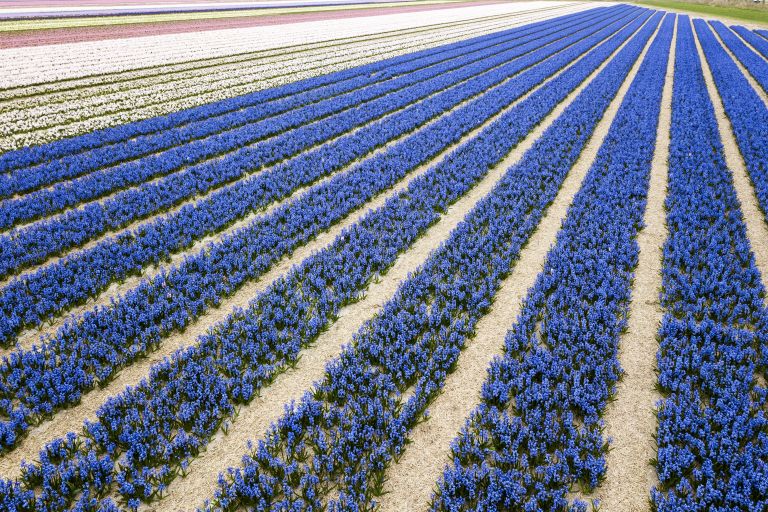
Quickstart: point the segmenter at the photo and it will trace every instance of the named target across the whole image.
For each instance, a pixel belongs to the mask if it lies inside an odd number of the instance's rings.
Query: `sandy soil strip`
[[[744,161],[739,149],[729,120],[725,112],[724,106],[715,84],[710,68],[703,51],[697,33],[693,29],[696,46],[702,65],[704,78],[715,112],[727,166],[731,172],[735,189],[740,203],[744,222],[757,268],[760,272],[763,286],[768,290],[768,224],[759,206],[758,200]]]
[[[674,71],[676,27],[672,40],[662,99],[644,221],[645,227],[637,234],[640,251],[632,290],[627,333],[622,337],[619,349],[619,360],[624,372],[616,387],[615,401],[608,404],[605,415],[605,435],[612,440],[611,449],[606,456],[607,474],[605,482],[594,493],[606,511],[642,512],[650,510],[649,491],[658,481],[656,472],[650,462],[657,452],[654,437],[657,424],[655,413],[656,402],[661,398],[656,389],[656,356],[658,349],[656,337],[663,315],[659,299],[662,285],[661,273],[663,245],[667,237],[664,203],[666,197],[671,116],[672,83]]]
[[[219,307],[212,309],[192,323],[183,333],[177,333],[168,337],[157,351],[121,370],[106,387],[88,392],[77,406],[58,412],[53,418],[30,430],[28,435],[16,449],[0,458],[0,478],[15,479],[19,477],[21,460],[33,460],[43,445],[71,431],[78,432],[85,420],[94,420],[96,411],[108,397],[121,392],[125,387],[138,384],[148,373],[151,366],[176,351],[195,343],[198,337],[215,324],[225,319],[235,307],[245,308],[251,300],[279,277],[313,253],[330,244],[341,231],[361,219],[368,211],[384,204],[387,199],[405,189],[411,181],[428,170],[432,165],[441,160],[457,147],[474,136],[488,124],[538,89],[540,85],[446,149],[433,159],[412,172],[391,189],[379,195],[348,216],[329,230],[318,235],[315,240],[297,249],[288,257],[283,258],[261,277],[247,284],[232,296],[222,301]],[[243,444],[238,446],[234,462],[225,465],[213,474],[239,462],[239,457],[245,452]],[[248,422],[239,419],[226,438],[231,440],[240,427]],[[251,428],[242,434],[247,439],[253,437]],[[323,362],[320,366],[320,377],[324,368]],[[196,466],[192,464],[189,470],[191,474]],[[281,413],[284,401],[278,404]],[[453,110],[461,107],[466,101],[456,106]],[[209,484],[215,485],[215,478]],[[245,410],[239,417],[244,418]],[[333,327],[327,332],[335,332]],[[323,344],[319,340],[315,346]]]
[[[491,310],[477,323],[475,339],[470,340],[459,358],[456,370],[448,376],[442,393],[429,407],[429,419],[416,427],[409,437],[411,442],[398,462],[389,469],[384,494],[380,499],[380,510],[386,512],[426,510],[435,483],[450,460],[450,444],[479,400],[482,385],[487,375],[487,369],[492,359],[503,354],[505,336],[520,312],[524,298],[544,265],[547,253],[553,244],[570,205],[606,136],[620,104],[646,53],[653,36],[648,43],[606,111],[578,160],[567,176],[553,203],[549,207],[510,274],[502,283]],[[551,123],[607,63],[604,63],[547,118],[546,123]],[[543,124],[537,130],[540,134],[545,129]],[[513,161],[522,155],[510,155]]]

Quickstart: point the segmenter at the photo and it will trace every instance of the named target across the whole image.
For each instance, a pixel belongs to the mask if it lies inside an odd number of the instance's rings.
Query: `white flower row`
[[[95,117],[112,113],[148,102],[158,103],[188,96],[196,96],[222,87],[240,85],[232,80],[238,80],[242,83],[271,78],[281,74],[290,74],[311,66],[315,67],[339,64],[349,61],[356,65],[359,59],[376,54],[387,55],[394,52],[405,52],[428,45],[435,45],[462,38],[489,32],[499,28],[504,22],[486,22],[479,26],[434,31],[421,36],[399,35],[383,40],[346,45],[262,58],[252,58],[251,63],[236,62],[175,73],[166,73],[148,78],[93,87],[86,87],[64,92],[9,101],[4,104],[0,116],[0,126],[5,128],[4,135],[24,130],[45,128],[78,120],[87,111],[87,117]]]
[[[0,152],[88,132],[97,129],[147,118],[219,100],[374,61],[497,30],[499,25],[489,22],[468,30],[443,29],[416,37],[410,36],[397,37],[386,43],[352,45],[342,50],[334,48],[326,49],[324,53],[311,52],[307,57],[298,57],[249,66],[227,65],[202,77],[193,74],[173,84],[154,84],[103,96],[93,94],[82,99],[53,104],[48,112],[46,106],[34,107],[30,110],[11,111],[0,114],[0,124],[6,131],[0,138]],[[533,20],[527,15],[514,23],[526,23]],[[546,17],[563,14],[559,9]],[[508,22],[505,26],[513,26]],[[104,102],[99,100],[109,98]]]
[[[361,16],[339,19],[253,27],[97,41],[93,41],[0,50],[0,87],[10,87],[89,75],[94,75],[140,67],[160,65],[189,59],[215,57],[231,54],[327,40],[330,33],[336,38],[352,37],[384,31],[408,28],[534,9],[552,7],[563,3],[543,1],[473,6],[428,11],[427,15],[416,13],[403,13],[373,16]]]

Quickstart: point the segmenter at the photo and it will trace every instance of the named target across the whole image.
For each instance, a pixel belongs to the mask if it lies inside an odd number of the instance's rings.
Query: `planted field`
[[[675,511],[768,510],[768,308],[768,41],[759,30],[624,4],[537,1],[532,2],[411,6],[413,10],[282,25],[0,49],[0,511],[123,510],[380,510],[384,511],[541,510]]]

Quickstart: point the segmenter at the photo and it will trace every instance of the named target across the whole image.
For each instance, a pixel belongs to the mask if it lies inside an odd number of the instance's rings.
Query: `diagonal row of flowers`
[[[452,463],[445,469],[432,504],[432,510],[497,510],[501,509],[560,510],[587,510],[583,502],[570,503],[570,492],[579,487],[584,496],[605,477],[608,442],[603,436],[601,416],[622,371],[616,353],[626,323],[632,280],[639,253],[636,237],[642,225],[675,15],[668,15],[664,21],[622,103],[599,152],[571,206],[556,240],[515,324],[506,336],[503,356],[492,361],[479,404],[452,445]]]
[[[0,364],[0,408],[7,419],[0,427],[2,446],[11,447],[17,442],[16,436],[28,430],[30,426],[58,409],[78,402],[83,392],[100,382],[108,381],[120,369],[157,346],[165,336],[184,327],[247,281],[264,273],[276,261],[367,202],[374,195],[391,187],[411,171],[484,122],[514,100],[568,64],[619,27],[613,25],[482,95],[383,152],[322,184],[290,203],[238,230],[152,280],[146,280],[110,306],[95,309],[68,323],[53,338],[30,350],[16,350]],[[133,248],[125,243],[117,248],[118,253],[107,253],[103,260],[113,265],[130,266]],[[74,269],[73,281],[93,282],[100,273]],[[179,235],[193,239],[195,222],[179,225]],[[598,54],[604,54],[617,44],[619,37],[598,48]],[[204,218],[219,218],[227,211],[203,210]],[[290,187],[290,172],[273,186]],[[305,172],[319,171],[316,160]],[[439,115],[445,105],[437,104],[433,116]],[[237,207],[237,198],[231,198],[230,207]],[[148,241],[160,238],[154,231]],[[49,297],[53,286],[41,297]],[[460,88],[451,93],[463,95]],[[242,196],[247,200],[255,193]]]
[[[741,26],[730,26],[737,33],[756,50],[768,59],[768,39],[762,37],[755,32],[751,31],[745,27]]]
[[[379,490],[387,465],[405,449],[408,432],[421,418],[430,401],[437,396],[479,318],[489,309],[501,279],[509,273],[520,251],[593,132],[596,125],[658,25],[662,14],[656,15],[574,101],[517,164],[512,166],[493,192],[474,209],[448,240],[411,279],[404,283],[379,316],[363,327],[339,358],[328,365],[325,379],[299,403],[292,406],[243,460],[244,466],[221,479],[220,489],[210,506],[210,510],[236,510],[242,507],[290,509],[357,510],[370,508]],[[596,218],[598,210],[604,219],[590,239],[601,239],[603,229],[624,207],[634,213],[638,204],[642,216],[642,183],[634,183],[628,198],[613,188],[622,179],[632,180],[623,163],[633,161],[634,154],[621,152],[622,161],[602,183],[601,168],[593,172],[577,203],[574,217]],[[508,502],[479,510],[524,509],[523,503]],[[593,211],[588,197],[598,202],[607,196],[611,199],[606,207]],[[648,58],[649,74],[659,69],[653,61],[663,56],[655,51]],[[616,254],[617,266],[632,263]],[[654,102],[653,87],[642,97]],[[672,25],[665,25],[667,46]],[[639,151],[645,138],[631,148]],[[559,492],[568,492],[567,483]]]
[[[491,88],[498,96],[512,89],[519,97],[520,83],[535,84],[532,80],[523,80],[534,74],[541,74],[540,67],[519,79],[516,75],[534,64],[554,55],[554,60],[547,61],[549,74],[541,75],[542,79],[568,63],[563,56],[577,56],[586,44],[593,45],[595,35],[588,41],[582,38],[606,26],[600,23],[552,47],[547,47],[501,66],[495,67],[445,90],[440,89],[451,83],[423,83],[414,91],[396,98],[400,111],[296,157],[214,193],[167,216],[162,216],[138,227],[105,239],[97,244],[13,281],[0,291],[0,341],[10,345],[21,330],[39,325],[125,277],[138,274],[145,265],[162,261],[173,253],[190,246],[196,239],[221,231],[238,219],[287,197],[297,189],[327,178],[384,145],[419,129],[445,112]],[[120,212],[135,212],[151,206],[153,201],[139,193],[136,200],[119,203],[114,207]],[[202,184],[223,179],[232,174],[243,174],[240,166],[212,170],[200,177]],[[32,253],[38,245],[44,252],[46,244],[56,245],[50,238],[66,238],[65,232],[49,236],[38,236],[22,249]],[[159,198],[187,193],[201,186],[195,178],[189,184],[158,191]],[[430,97],[424,101],[411,104],[422,88],[429,88]],[[77,229],[86,233],[89,221]],[[605,24],[621,21],[610,19]],[[329,129],[344,129],[338,125]]]
[[[720,21],[710,21],[711,26],[721,39],[726,46],[742,64],[762,88],[764,92],[768,92],[768,62],[760,55],[747,46],[737,35]],[[697,26],[697,32],[702,33],[704,30],[704,37],[709,41],[712,37],[706,24],[703,20],[695,20],[694,22]],[[706,43],[702,41],[702,45],[720,47],[719,43]]]
[[[553,25],[547,30],[529,26],[499,35],[493,34],[449,50],[395,65],[386,74],[376,69],[355,78],[330,83],[325,86],[265,103],[258,104],[176,129],[166,130],[128,142],[128,153],[113,145],[108,153],[119,157],[120,165],[105,167],[100,158],[93,158],[91,153],[85,153],[14,173],[8,179],[21,184],[6,190],[5,197],[21,191],[46,188],[0,203],[0,228],[9,228],[19,223],[49,216],[59,211],[183,169],[188,166],[218,158],[225,161],[238,155],[231,152],[275,136],[285,144],[290,129],[305,129],[305,125],[332,116],[335,123],[345,119],[341,113],[355,112],[354,108],[375,99],[525,43],[524,35],[536,35],[540,39],[553,34],[553,40],[559,38],[560,27]],[[85,176],[63,182],[55,178],[67,179],[74,172]],[[586,21],[596,15],[580,15]]]
[[[22,483],[4,482],[9,499],[23,500],[39,488],[38,505],[60,502],[68,505],[76,498],[62,489],[70,489],[86,500],[104,495],[115,481],[122,495],[132,500],[155,498],[232,414],[297,358],[301,349],[318,336],[344,305],[358,299],[370,280],[387,269],[403,249],[411,244],[450,205],[476,183],[547,114],[648,20],[648,12],[499,118],[392,199],[385,206],[366,215],[360,223],[342,233],[335,242],[274,283],[245,310],[237,312],[200,339],[198,344],[154,367],[148,380],[113,398],[98,411],[99,421],[86,427],[86,436],[57,440],[41,452],[41,464],[25,468]],[[506,205],[513,210],[503,217],[513,224],[510,237],[520,230],[517,248],[534,228],[544,206],[556,192],[569,164],[557,165],[551,162],[552,147],[563,147],[563,138],[554,136],[567,129],[577,140],[565,159],[572,162],[656,24],[651,21],[599,77],[551,133],[530,159],[508,176],[500,192],[480,210],[486,215],[493,204]],[[527,173],[543,162],[541,174]],[[581,105],[590,105],[589,116]],[[458,241],[445,244],[456,249]]]
[[[663,511],[692,510],[764,510],[768,505],[768,449],[765,376],[768,335],[768,313],[762,300],[765,294],[750,246],[737,195],[725,159],[712,102],[706,86],[689,18],[681,16],[678,28],[672,110],[667,208],[669,237],[664,246],[662,306],[666,312],[659,332],[658,381],[664,397],[658,406],[657,469],[660,485],[651,493],[654,506]],[[723,60],[717,59],[716,42],[706,26],[697,22],[697,31],[712,65],[725,65]]]
[[[765,129],[768,124],[768,108],[731,58],[714,37],[704,21],[696,19],[694,22],[701,45],[712,72],[715,83],[752,182],[763,214],[768,215],[768,133]],[[718,22],[712,22],[712,25],[728,47],[745,66],[752,75],[756,77],[763,75],[768,86],[768,63],[745,47],[732,35],[728,36],[728,29]],[[746,56],[750,54],[760,62]]]
[[[385,80],[321,102],[315,102],[276,116],[141,159],[129,161],[106,171],[111,177],[104,182],[102,172],[60,185],[63,194],[70,194],[64,189],[77,191],[64,206],[80,203],[91,188],[84,180],[111,188],[112,177],[141,175],[151,181],[96,203],[89,203],[79,208],[17,230],[0,237],[0,275],[12,274],[136,221],[160,213],[200,195],[209,193],[223,186],[239,180],[330,141],[385,117],[432,96],[443,89],[504,64],[518,66],[521,59],[509,62],[539,48],[541,53],[551,51],[542,47],[580,28],[587,28],[601,19],[591,19],[573,27],[560,27],[557,34],[541,37],[535,33],[498,44],[483,43],[490,47],[470,52],[462,49],[453,51],[447,62],[426,66],[409,64],[410,71],[397,78]],[[175,172],[160,180],[151,180],[158,168]],[[3,203],[9,211],[15,211],[20,204],[11,201]],[[39,206],[32,194],[18,200]],[[190,166],[198,159],[194,154],[205,154],[207,161]],[[340,111],[333,115],[317,114],[321,111]],[[251,145],[252,136],[262,141]],[[275,136],[263,140],[264,133]],[[218,138],[227,138],[224,145]],[[224,150],[233,151],[222,156]]]

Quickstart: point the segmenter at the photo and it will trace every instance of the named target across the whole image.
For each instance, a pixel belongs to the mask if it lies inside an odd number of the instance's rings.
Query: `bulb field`
[[[135,5],[116,0],[68,3],[24,1],[0,12],[0,511],[543,511],[767,511],[768,503],[768,33],[765,27],[614,2],[540,1],[267,3]]]

